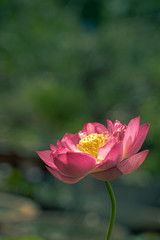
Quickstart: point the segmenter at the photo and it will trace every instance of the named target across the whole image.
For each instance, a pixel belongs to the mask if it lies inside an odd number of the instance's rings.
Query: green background
[[[101,203],[105,189],[100,187],[103,183],[88,177],[76,185],[66,185],[55,180],[45,169],[36,153],[37,150],[48,150],[50,144],[56,144],[57,139],[61,139],[66,132],[75,133],[81,129],[86,122],[99,122],[106,125],[106,119],[118,120],[127,125],[130,119],[140,115],[142,124],[146,122],[150,122],[150,131],[142,148],[151,150],[141,168],[136,172],[128,176],[117,179],[112,183],[119,192],[116,200],[121,202],[119,208],[129,209],[119,212],[118,222],[128,235],[124,235],[120,230],[119,239],[129,239],[133,234],[133,239],[158,239],[159,214],[156,223],[151,220],[156,215],[149,214],[149,208],[152,213],[160,208],[160,176],[160,153],[159,149],[160,143],[160,44],[160,0],[107,0],[33,0],[0,0],[0,163],[0,189],[3,194],[11,193],[31,199],[35,202],[44,210],[63,213],[86,214],[91,213],[96,221],[88,227],[97,228],[101,218],[105,222],[105,211],[109,213],[106,200],[106,194]],[[63,235],[49,235],[48,239],[82,239],[81,232],[85,232],[83,238],[89,239],[90,234],[86,231],[78,229],[74,235],[69,227],[64,224]],[[14,230],[12,234],[8,235],[8,231],[1,231],[2,237],[10,237],[32,235],[30,239],[48,238],[37,230],[33,231],[28,230],[20,235],[18,228],[12,226],[12,220],[11,225]],[[147,216],[143,215],[144,224],[138,223],[139,229],[135,224],[139,215],[133,215],[139,209],[137,204],[141,204],[141,209],[146,206]],[[106,231],[105,224],[101,232],[94,235],[96,239],[103,239]],[[40,229],[41,224],[45,227],[45,223],[35,223],[35,229]],[[133,202],[133,214],[130,207],[130,201]],[[153,225],[145,222],[148,217]],[[123,211],[131,211],[127,217]],[[133,218],[133,222],[127,223],[129,218]],[[148,234],[144,232],[154,232],[153,235]],[[97,199],[96,191],[100,192]],[[7,200],[11,196],[5,195]],[[92,220],[92,215],[87,218]],[[4,202],[0,205],[4,208]],[[2,217],[2,227],[4,222]],[[130,197],[126,197],[129,193]]]

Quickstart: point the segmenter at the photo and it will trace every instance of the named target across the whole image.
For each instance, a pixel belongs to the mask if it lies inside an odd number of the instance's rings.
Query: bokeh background
[[[113,240],[159,240],[160,222],[160,106],[160,0],[154,0],[61,0],[0,0],[0,7],[0,211],[0,239],[48,240],[52,239],[57,240],[105,239],[110,213],[110,201],[104,183],[89,176],[73,186],[59,182],[50,175],[37,155],[35,151],[49,149],[50,143],[56,144],[57,139],[61,139],[66,132],[75,133],[81,129],[86,122],[99,122],[106,125],[106,119],[119,120],[124,124],[128,123],[130,119],[140,115],[142,124],[148,121],[151,125],[150,130],[142,149],[149,149],[150,153],[141,168],[128,176],[124,176],[112,182],[116,195],[118,208],[116,222],[113,234]]]

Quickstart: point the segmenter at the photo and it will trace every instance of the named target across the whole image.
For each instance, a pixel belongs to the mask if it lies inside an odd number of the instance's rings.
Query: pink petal
[[[72,142],[76,145],[79,143],[80,139],[78,132],[77,134],[74,134],[71,138]]]
[[[58,140],[57,142],[57,146],[60,147],[62,147],[62,143]]]
[[[73,184],[81,180],[82,179],[76,178],[75,178],[63,175],[63,174],[57,171],[55,171],[55,170],[48,167],[46,167],[51,174],[55,177],[62,182],[70,184]]]
[[[99,147],[98,154],[98,159],[104,160],[107,155],[112,148],[116,143],[116,139],[113,138],[113,139],[105,143],[105,145],[100,148]]]
[[[136,170],[137,169],[138,169],[145,159],[149,151],[148,150],[144,150],[146,151],[143,151],[130,157],[129,158],[122,161],[117,164],[118,169],[124,174],[128,174]]]
[[[57,149],[57,147],[52,144],[50,144],[50,148],[51,148],[53,154]]]
[[[100,134],[107,131],[107,129],[104,125],[97,123],[89,123],[85,124],[82,130],[82,132],[86,132],[88,136],[90,134],[96,133]]]
[[[72,142],[76,145],[79,143],[80,139],[78,134],[79,133],[75,134],[66,133],[62,139],[61,142],[65,142],[67,138],[68,139],[72,140]]]
[[[69,150],[77,152],[81,152],[73,142],[71,139],[66,136],[65,139],[65,147]],[[64,145],[64,142],[63,143]]]
[[[86,124],[85,124],[82,130],[82,132],[86,132],[87,134],[88,135],[94,133],[95,133],[95,127],[93,123],[88,123]]]
[[[73,134],[65,133],[65,134],[62,139],[61,142],[64,142],[66,138],[66,137],[71,139],[73,136]]]
[[[139,130],[138,135],[134,144],[132,147],[130,152],[129,153],[130,157],[131,156],[138,152],[140,149],[145,139],[148,132],[149,128],[150,125],[147,123],[145,124],[141,126],[140,126]]]
[[[106,170],[115,166],[117,163],[118,162],[122,159],[123,151],[123,143],[121,142],[116,144],[115,144],[108,154],[102,162],[98,167],[98,168],[102,169],[106,169]]]
[[[127,127],[123,141],[124,146],[124,150],[123,159],[129,157],[130,155],[131,150],[132,152],[132,148],[137,138],[137,137],[139,130],[140,117],[135,117],[137,118],[132,119],[129,123]]]
[[[96,133],[100,134],[106,132],[108,132],[106,127],[104,125],[97,123],[93,124],[95,125],[95,129]]]
[[[40,157],[44,162],[47,166],[46,166],[48,170],[48,166],[50,170],[51,167],[52,170],[56,172],[60,172],[60,171],[54,163],[53,153],[52,155],[51,151],[47,151],[49,150],[45,151],[37,152]]]
[[[54,158],[55,158],[61,154],[65,154],[67,151],[67,149],[63,147],[57,147],[56,151],[53,153]]]
[[[96,164],[96,158],[93,156],[88,154],[75,152],[67,152],[66,154],[62,154],[58,155],[58,158],[55,158],[55,164],[61,171],[64,174],[74,178],[80,178],[88,174],[91,170],[95,168]]]
[[[92,173],[90,174],[97,179],[104,181],[110,181],[121,176],[122,174],[120,170],[115,167],[111,168],[107,170],[101,171],[96,171]]]
[[[86,137],[87,135],[87,133],[85,132],[79,131],[78,134],[78,136],[80,140]]]
[[[112,121],[108,120],[107,121],[107,129],[110,135],[111,134],[113,133],[113,125]]]
[[[54,167],[53,159],[52,155],[52,151],[51,150],[48,150],[44,151],[37,151],[37,153],[39,156],[44,162],[46,164],[51,167]]]

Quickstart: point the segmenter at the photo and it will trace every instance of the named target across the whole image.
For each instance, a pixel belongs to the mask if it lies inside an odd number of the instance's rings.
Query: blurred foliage
[[[68,240],[77,239],[92,239],[96,240],[105,238],[106,234],[106,224],[108,224],[110,213],[110,201],[109,196],[105,190],[105,185],[100,181],[94,181],[92,177],[88,177],[74,185],[64,184],[47,174],[45,176],[41,171],[43,170],[30,166],[23,170],[23,175],[21,169],[16,169],[5,163],[0,163],[0,188],[2,192],[0,194],[0,221],[1,225],[0,234],[0,240],[21,240],[34,240],[34,235],[45,239],[53,239],[57,240],[64,239]],[[159,240],[159,208],[160,204],[159,197],[159,193],[157,183],[158,181],[151,182],[146,185],[134,184],[128,181],[123,182],[123,177],[113,183],[113,187],[117,196],[117,202],[118,206],[117,217],[113,234],[113,239],[118,240],[144,240]],[[36,236],[35,239],[39,240]]]
[[[31,157],[37,157],[35,151],[49,148],[50,143],[56,144],[57,139],[61,139],[65,132],[75,133],[81,129],[86,122],[100,122],[106,125],[106,119],[119,120],[126,124],[130,119],[140,115],[142,124],[149,121],[151,127],[143,148],[151,150],[140,172],[130,176],[130,180],[118,180],[116,190],[122,191],[119,197],[121,207],[125,206],[126,212],[130,210],[130,205],[135,204],[132,210],[132,221],[138,222],[137,216],[142,213],[137,211],[136,198],[141,207],[146,205],[159,208],[159,194],[157,190],[159,188],[160,156],[159,146],[160,142],[160,113],[159,109],[160,99],[160,49],[159,45],[160,33],[160,0],[154,0],[107,0],[44,0],[0,0],[0,113],[0,154],[12,154],[16,156]],[[43,209],[64,210],[70,211],[73,215],[68,218],[65,211],[60,215],[53,214],[47,218],[40,218],[36,221],[20,221],[16,224],[9,218],[6,223],[2,216],[1,229],[7,232],[6,236],[14,236],[24,230],[26,237],[13,238],[0,236],[0,240],[41,240],[40,235],[47,239],[58,239],[67,235],[70,239],[74,239],[78,236],[84,239],[83,234],[87,238],[97,239],[106,230],[106,222],[100,217],[109,214],[108,206],[105,212],[106,196],[100,183],[88,177],[88,181],[80,182],[73,186],[63,184],[33,164],[28,165],[19,158],[18,166],[14,167],[7,163],[0,163],[0,190],[28,197],[40,204]],[[133,236],[129,233],[126,239],[137,240],[159,240],[159,235],[152,233],[137,234]],[[144,213],[145,219],[155,216],[149,207],[150,214]],[[120,184],[124,181],[128,189],[123,192]],[[75,209],[87,216],[74,216]],[[127,216],[124,232],[129,231],[127,225],[129,221]],[[11,205],[16,202],[9,195],[8,200]],[[122,232],[117,235],[124,239]],[[99,194],[95,194],[95,185]],[[1,206],[2,211],[6,209]],[[150,173],[154,175],[153,179]]]
[[[131,240],[152,240],[150,239],[155,240],[160,240],[160,236],[158,234],[154,233],[143,233],[145,234],[141,234],[137,236],[132,237],[134,236],[131,237]]]
[[[14,237],[9,238],[3,237],[5,238],[1,237],[0,236],[0,240],[42,240],[42,238],[29,236],[27,237],[20,237],[12,238]]]
[[[55,144],[57,139],[62,137],[66,131],[74,133],[83,127],[84,123],[91,121],[98,121],[105,124],[105,118],[114,120],[118,119],[125,123],[137,115],[141,115],[141,123],[148,122],[152,125],[144,147],[151,150],[143,168],[153,173],[159,172],[160,166],[159,160],[160,130],[160,113],[159,109],[160,97],[159,93],[160,87],[160,53],[159,42],[160,36],[159,19],[160,4],[159,0],[138,1],[134,0],[127,1],[117,0],[102,1],[88,0],[48,0],[44,1],[40,0],[0,0],[0,78],[1,82],[0,95],[0,110],[1,114],[0,121],[0,149],[2,153],[14,152],[24,155],[34,155],[35,150],[48,149],[50,143]]]

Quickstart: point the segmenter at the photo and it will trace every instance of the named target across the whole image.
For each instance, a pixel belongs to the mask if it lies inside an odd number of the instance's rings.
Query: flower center
[[[96,157],[97,159],[98,153],[98,149],[104,145],[108,135],[106,134],[108,133],[104,133],[100,134],[94,133],[95,134],[91,134],[80,140],[78,145],[77,146],[82,152],[90,154]]]

